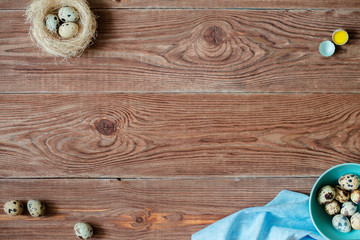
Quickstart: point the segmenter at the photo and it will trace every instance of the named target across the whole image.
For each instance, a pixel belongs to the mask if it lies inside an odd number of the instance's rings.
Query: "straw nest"
[[[66,58],[80,56],[92,41],[95,36],[96,27],[97,27],[95,16],[91,11],[88,4],[85,0],[34,0],[28,7],[26,12],[27,20],[31,25],[30,32],[31,39],[42,49],[52,55]],[[67,6],[75,8],[78,12],[80,17],[78,21],[79,29],[78,33],[73,37],[69,39],[63,39],[55,34],[53,34],[45,27],[45,18],[48,14],[57,12],[62,6]]]

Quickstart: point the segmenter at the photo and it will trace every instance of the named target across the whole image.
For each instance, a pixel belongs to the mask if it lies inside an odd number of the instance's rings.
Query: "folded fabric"
[[[326,240],[317,231],[311,220],[309,210],[309,197],[306,195],[286,190],[282,190],[270,203],[262,207],[255,207],[242,210],[231,215],[223,219],[218,221],[202,230],[192,235],[192,240],[301,240]]]

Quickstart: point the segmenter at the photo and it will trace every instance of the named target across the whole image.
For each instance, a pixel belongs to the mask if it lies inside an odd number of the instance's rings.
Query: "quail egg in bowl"
[[[360,189],[359,185],[360,173],[360,164],[352,163],[345,163],[333,167],[324,172],[317,180],[313,186],[310,194],[309,209],[311,218],[314,225],[321,235],[327,239],[332,240],[339,239],[343,240],[360,239],[360,230],[356,230],[357,227],[351,227],[352,224],[360,224],[360,218],[354,217],[352,222],[357,221],[354,223],[351,222],[351,216],[347,216],[347,214],[343,214],[345,207],[347,211],[353,211],[353,209],[347,210],[350,207],[355,206],[356,212],[359,212],[360,208],[356,204],[351,204],[348,202],[339,201],[340,198],[336,196],[339,192],[339,188],[341,188],[341,199],[346,198],[345,200],[351,201],[350,196],[353,191]],[[332,205],[331,211],[329,211],[329,203],[337,207],[335,209]],[[343,210],[342,212],[337,205],[333,202],[336,201]],[[347,205],[343,207],[343,204]]]

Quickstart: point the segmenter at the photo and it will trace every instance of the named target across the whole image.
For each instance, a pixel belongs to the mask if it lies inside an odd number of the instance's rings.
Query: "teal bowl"
[[[320,176],[315,183],[311,191],[309,204],[310,214],[313,223],[316,228],[321,235],[327,239],[332,240],[350,240],[360,239],[360,230],[353,230],[348,233],[343,233],[339,232],[333,228],[332,223],[332,217],[326,214],[323,208],[323,206],[318,203],[317,198],[317,194],[322,186],[327,185],[338,185],[338,179],[343,175],[352,173],[358,175],[360,178],[360,164],[350,163],[346,163],[335,166],[329,169]]]

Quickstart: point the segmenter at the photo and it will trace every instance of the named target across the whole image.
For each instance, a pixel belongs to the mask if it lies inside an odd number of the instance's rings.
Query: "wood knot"
[[[213,20],[207,19],[194,27],[185,38],[180,41],[175,47],[171,47],[164,55],[167,60],[177,66],[181,66],[185,68],[201,70],[207,69],[210,71],[232,72],[235,70],[246,69],[261,61],[267,52],[261,48],[263,44],[257,44],[255,40],[251,39],[251,36],[246,28],[240,25],[236,25],[231,22],[222,19],[215,16]]]
[[[97,130],[100,134],[108,136],[114,134],[114,133],[116,130],[116,126],[114,122],[110,120],[106,119],[102,119],[96,123],[96,128]]]
[[[144,211],[134,212],[136,213],[131,214],[133,221],[131,225],[134,229],[145,229],[150,228],[152,224],[151,223],[149,220],[149,219],[151,215],[150,211],[145,209]]]
[[[209,27],[204,33],[204,38],[207,43],[216,45],[220,45],[224,40],[226,35],[225,31],[221,28],[217,26],[211,26],[213,27]]]
[[[142,217],[136,217],[136,223],[140,223],[139,224],[143,222],[144,221]]]

